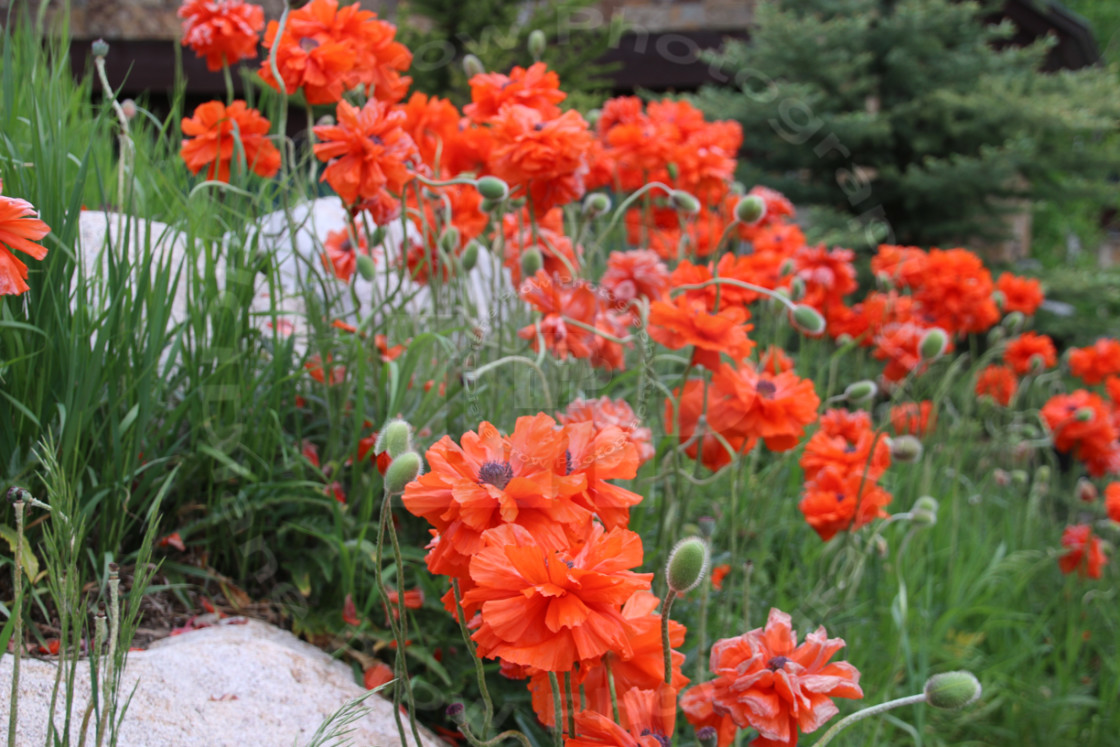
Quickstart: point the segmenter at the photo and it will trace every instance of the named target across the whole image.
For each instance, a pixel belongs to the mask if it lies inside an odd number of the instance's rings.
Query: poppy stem
[[[814,747],[824,747],[841,731],[851,725],[869,717],[900,707],[926,702],[926,695],[922,693],[889,701],[857,711],[837,722],[815,743]]]
[[[555,672],[550,671],[548,674],[553,696],[554,738],[554,743],[555,747],[562,747],[563,743],[563,724],[560,686]]]
[[[459,627],[465,643],[475,664],[476,675],[484,705],[484,719],[481,734],[482,739],[486,738],[493,716],[493,703],[486,684],[485,674],[481,659],[478,657],[475,645],[466,626],[464,611],[461,602],[461,592],[458,578],[452,578],[452,590],[455,603]]]
[[[573,696],[571,677],[571,672],[564,672],[563,676],[564,694],[566,698],[565,708],[568,726],[568,732],[570,738],[576,736],[575,725],[575,706]]]
[[[618,705],[616,687],[610,662],[612,652],[608,651],[603,657],[603,661],[606,671],[612,709],[613,718],[616,723],[620,723],[620,717]]]
[[[16,516],[17,534],[14,558],[14,595],[13,610],[14,620],[13,629],[14,653],[11,686],[9,723],[8,730],[8,744],[14,745],[16,733],[19,678],[19,671],[23,648],[22,609],[23,600],[22,579],[23,570],[22,562],[24,535],[24,518],[25,502],[17,492],[13,505]]]
[[[672,678],[672,666],[669,627],[669,614],[673,602],[676,596],[676,592],[670,588],[667,593],[661,609],[661,622],[662,640],[664,663],[664,678],[666,684],[671,684]]]

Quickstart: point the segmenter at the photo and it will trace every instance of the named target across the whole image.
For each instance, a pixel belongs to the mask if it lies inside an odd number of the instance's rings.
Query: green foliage
[[[1120,337],[1120,295],[1116,290],[1120,285],[1120,268],[1107,269],[1067,267],[1050,269],[1042,277],[1048,300],[1061,304],[1064,308],[1061,314],[1042,308],[1037,312],[1034,325],[1041,333],[1050,334],[1059,344],[1069,347],[1090,345],[1101,337]]]
[[[410,0],[399,5],[400,38],[414,53],[413,66],[409,73],[414,79],[413,90],[450,98],[459,106],[469,101],[469,88],[461,63],[465,54],[474,54],[481,60],[486,70],[505,73],[515,65],[526,66],[533,62],[528,49],[528,36],[536,29],[545,33],[546,45],[541,60],[559,74],[563,88],[570,96],[565,105],[585,109],[601,102],[609,88],[610,66],[596,62],[618,38],[623,28],[617,20],[605,21],[592,0],[560,0],[556,2],[527,5],[509,0]]]
[[[1045,75],[1037,72],[1048,47],[1042,43],[1024,48],[1002,46],[1013,31],[1009,25],[985,25],[980,3],[943,0],[847,0],[840,2],[813,1],[761,3],[751,42],[732,42],[710,59],[735,79],[735,86],[703,89],[696,101],[710,114],[737,119],[744,125],[747,183],[763,182],[784,192],[793,200],[845,218],[850,227],[886,220],[896,242],[935,246],[994,237],[999,225],[992,216],[1013,209],[1008,200],[1022,197],[1051,199],[1059,207],[1079,198],[1103,204],[1115,201],[1109,180],[1120,164],[1114,132],[1120,112],[1115,76],[1102,68]]]

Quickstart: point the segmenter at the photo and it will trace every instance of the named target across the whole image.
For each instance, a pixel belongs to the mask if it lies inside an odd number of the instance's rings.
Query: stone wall
[[[650,32],[742,29],[752,21],[755,0],[601,0],[597,6],[605,19],[620,13],[627,24],[637,31]],[[179,34],[180,22],[175,14],[182,0],[71,0],[71,35],[75,38],[104,38],[108,40],[154,40],[175,39]],[[397,0],[362,0],[361,5],[391,19],[396,13]],[[255,0],[265,7],[266,19],[278,18],[283,6],[283,0]],[[8,5],[22,0],[0,0],[0,16]]]

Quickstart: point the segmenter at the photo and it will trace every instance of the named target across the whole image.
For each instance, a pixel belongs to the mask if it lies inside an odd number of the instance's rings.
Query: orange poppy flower
[[[414,610],[422,608],[425,598],[423,591],[418,589],[404,591],[403,602],[405,608]],[[387,601],[392,605],[396,605],[400,599],[400,593],[396,590],[389,590],[387,596]]]
[[[572,499],[587,487],[584,474],[566,475],[555,468],[564,464],[569,441],[566,433],[549,415],[518,418],[513,434],[504,437],[492,424],[483,421],[477,432],[465,432],[459,445],[446,436],[431,447],[425,455],[429,470],[407,486],[402,499],[407,510],[426,519],[440,534],[427,559],[429,569],[436,574],[466,577],[471,557],[483,547],[483,532],[511,522],[529,529],[537,542],[548,548],[568,547],[567,527],[584,528],[591,520],[591,513]]]
[[[364,669],[363,676],[363,683],[366,689],[371,690],[389,682],[394,679],[393,669],[383,662],[378,662]]]
[[[284,85],[284,91],[290,95],[301,89],[309,104],[333,103],[341,99],[354,64],[354,53],[349,44],[337,40],[297,39],[287,27],[282,42],[277,48],[276,65]],[[267,55],[258,73],[263,81],[276,91],[280,87],[274,77],[270,60]],[[264,46],[271,51],[278,28],[277,21],[269,21],[264,38]]]
[[[890,449],[887,438],[871,430],[869,418],[857,418],[855,426],[843,410],[830,410],[821,417],[821,428],[807,441],[800,463],[807,480],[811,480],[822,470],[833,469],[842,474],[866,475],[867,480],[877,480],[891,464]]]
[[[720,403],[715,407],[716,400],[712,400],[708,407],[709,417],[706,431],[699,437],[695,433],[705,408],[705,383],[699,379],[689,379],[686,383],[683,392],[679,389],[673,390],[680,403],[679,422],[675,411],[674,399],[666,398],[665,415],[666,430],[672,432],[675,423],[679,431],[679,439],[682,444],[688,443],[685,453],[692,459],[699,459],[704,466],[714,472],[729,464],[734,456],[748,453],[756,446],[758,438],[720,430],[711,421],[711,413],[725,411],[729,408],[737,408],[741,415],[749,405],[742,398]],[[728,422],[738,424],[741,420],[727,415]],[[712,433],[717,433],[727,442],[726,446]]]
[[[805,237],[800,227],[792,223],[775,223],[761,229],[751,241],[755,252],[776,254],[782,257],[791,256],[796,250],[805,245]]]
[[[577,662],[597,659],[610,650],[624,658],[632,655],[628,624],[620,609],[635,591],[648,590],[653,574],[629,571],[642,563],[642,544],[639,535],[619,527],[607,533],[601,525],[594,525],[578,552],[548,550],[537,544],[527,532],[493,531],[491,543],[470,558],[470,576],[476,586],[464,595],[464,604],[481,608],[481,625],[471,638],[478,644],[478,656],[497,658],[551,672],[570,672]]]
[[[687,720],[697,732],[706,727],[716,730],[718,747],[729,747],[733,744],[738,728],[731,716],[724,712],[717,712],[714,699],[716,685],[712,680],[697,685],[682,693],[680,700],[680,706]]]
[[[1110,472],[1120,472],[1120,445],[1117,441],[1120,432],[1113,423],[1109,407],[1099,395],[1083,390],[1077,390],[1067,395],[1057,395],[1048,400],[1041,410],[1041,414],[1051,432],[1055,449],[1061,452],[1072,452],[1076,458],[1083,462],[1095,478]]]
[[[262,7],[239,0],[185,0],[176,13],[183,21],[183,34],[182,45],[190,47],[195,54],[206,59],[207,68],[211,71],[218,71],[225,65],[232,65],[241,60],[256,57],[259,44],[260,32],[264,27],[264,12]]]
[[[885,324],[874,338],[875,347],[872,354],[877,359],[887,361],[882,377],[889,382],[901,381],[913,372],[918,376],[928,368],[928,362],[921,356],[920,349],[921,343],[930,328],[915,323],[907,322]],[[952,351],[953,347],[951,340],[947,346],[946,352]]]
[[[521,105],[511,104],[503,107],[491,121],[492,148],[490,154],[490,169],[494,175],[506,181],[512,189],[520,189],[528,197],[528,206],[532,215],[543,215],[553,208],[581,198],[586,190],[585,175],[588,168],[587,156],[592,138],[587,123],[577,111],[571,110],[550,120],[537,110]]]
[[[1106,486],[1105,491],[1105,506],[1108,517],[1114,522],[1120,523],[1120,483],[1114,482]]]
[[[534,277],[521,284],[520,294],[522,299],[545,316],[538,325],[546,346],[558,359],[563,360],[570,355],[575,358],[592,358],[597,346],[597,335],[585,327],[594,327],[599,310],[599,302],[591,287],[583,283],[563,283],[555,276],[550,277],[541,269]],[[519,331],[519,336],[529,341],[537,351],[537,325],[530,325]],[[579,322],[582,326],[567,323],[565,319]]]
[[[529,250],[538,250],[542,259],[542,269],[548,277],[557,276],[566,283],[580,274],[582,247],[574,245],[569,237],[565,235],[563,225],[563,210],[555,208],[535,218],[526,209],[504,216],[502,224],[504,243],[504,264],[509,270],[515,287],[522,285],[521,256]]]
[[[855,530],[878,518],[888,516],[882,508],[892,500],[891,494],[875,484],[874,480],[857,471],[843,471],[834,467],[828,467],[816,473],[811,481],[806,483],[804,495],[798,505],[807,522],[818,534],[823,541],[829,541],[840,531]]]
[[[805,284],[805,296],[799,301],[822,311],[832,306],[842,304],[844,296],[858,289],[855,269],[853,265],[854,252],[847,249],[827,249],[821,245],[816,247],[802,247],[792,256],[794,271],[792,277],[798,278]]]
[[[989,365],[979,373],[976,381],[975,392],[978,397],[986,395],[991,397],[994,401],[1002,406],[1007,407],[1014,396],[1018,386],[1018,380],[1013,370],[1007,366],[997,365]]]
[[[917,247],[882,244],[878,247],[876,255],[871,261],[871,270],[876,276],[888,280],[895,288],[907,288],[919,285],[926,270],[926,252]]]
[[[205,167],[208,179],[229,182],[231,162],[238,157],[235,138],[240,141],[246,163],[253,172],[265,178],[274,176],[280,168],[281,160],[280,152],[267,137],[270,127],[270,122],[256,110],[248,107],[244,101],[236,100],[227,108],[221,101],[210,101],[196,108],[191,118],[184,118],[181,123],[183,134],[189,136],[183,140],[180,153],[189,170],[196,174]]]
[[[794,361],[784,350],[776,346],[772,345],[760,356],[759,363],[759,369],[771,375],[775,375],[793,370],[794,366]]]
[[[680,349],[689,345],[693,346],[692,363],[715,371],[720,365],[720,353],[727,353],[734,361],[740,361],[747,357],[754,348],[754,343],[746,335],[753,327],[745,322],[749,314],[741,307],[731,306],[721,309],[716,313],[709,313],[706,302],[680,294],[670,302],[658,301],[651,304],[648,319],[650,336],[656,341],[671,349]]]
[[[660,300],[668,291],[670,283],[668,270],[655,251],[648,250],[634,250],[625,252],[615,251],[608,258],[607,268],[600,280],[600,285],[610,293],[613,299],[625,304],[642,297],[652,301]]]
[[[637,450],[639,465],[644,463],[654,456],[655,451],[652,442],[652,430],[643,426],[629,405],[623,399],[613,400],[605,396],[595,400],[576,399],[571,402],[565,412],[557,414],[557,420],[564,425],[587,421],[592,423],[597,431],[612,426],[619,427]]]
[[[615,651],[605,654],[603,659],[610,658],[610,676],[613,680],[616,694],[619,698],[632,689],[656,689],[664,683],[664,660],[661,633],[661,617],[658,611],[660,600],[649,591],[638,591],[623,605],[622,614],[630,626],[631,655],[625,658]],[[611,688],[604,660],[593,662],[582,662],[577,672],[573,672],[572,689],[580,699],[576,702],[576,711],[589,710],[608,716],[612,715]],[[534,709],[543,724],[554,725],[552,692],[547,673],[537,672],[531,676],[529,684]],[[687,685],[690,680],[681,672],[686,657],[678,651],[671,650],[672,676],[671,689],[677,691]],[[674,620],[669,620],[670,647],[675,650],[683,645],[686,631],[685,626]],[[566,693],[562,693],[562,707],[566,708]]]
[[[469,82],[472,103],[464,107],[464,112],[473,122],[486,122],[498,116],[504,106],[515,105],[534,110],[545,119],[552,119],[562,114],[557,104],[566,98],[566,94],[559,89],[559,76],[554,72],[548,70],[544,62],[536,62],[528,68],[514,67],[508,76],[500,73],[483,73],[473,76]]]
[[[716,641],[711,651],[711,670],[716,675],[712,692],[715,713],[727,713],[740,728],[753,727],[760,735],[751,743],[755,747],[796,746],[799,733],[811,733],[839,712],[831,698],[862,699],[858,669],[846,662],[828,662],[846,643],[841,639],[829,639],[823,626],[806,636],[805,642],[799,646],[788,614],[771,608],[765,629],[756,629],[738,637]]]
[[[1007,313],[1017,311],[1029,316],[1033,315],[1044,300],[1044,296],[1040,281],[1033,279],[1015,276],[1009,273],[1002,273],[996,283],[996,289],[1002,293],[1004,298],[1003,309]]]
[[[619,712],[623,725],[617,724],[607,716],[595,711],[583,711],[575,715],[576,735],[565,738],[565,747],[664,747],[672,742],[676,715],[676,690],[663,683],[652,690],[631,689],[619,698]]]
[[[1004,360],[1016,374],[1027,374],[1051,367],[1057,364],[1057,353],[1054,345],[1050,337],[1032,332],[1026,332],[1021,335],[1008,341],[1004,354]]]
[[[37,217],[38,214],[32,204],[25,200],[0,195],[0,295],[19,295],[29,290],[26,280],[28,273],[28,267],[11,252],[17,250],[40,260],[44,259],[48,250],[36,242],[42,240],[51,230],[49,226]],[[4,185],[0,180],[0,193]]]
[[[636,476],[639,463],[637,450],[624,431],[616,426],[597,427],[592,422],[584,421],[564,426],[570,442],[564,456],[563,473],[567,475],[583,474],[586,479],[586,488],[572,498],[575,502],[597,515],[607,528],[628,526],[630,508],[643,500],[641,495],[606,481],[616,479],[629,480]]]
[[[911,402],[898,405],[891,408],[890,413],[890,421],[896,435],[910,434],[920,438],[925,436],[931,428],[936,427],[936,414],[933,410],[933,405],[931,401],[926,400],[919,403]]]
[[[327,181],[346,204],[352,205],[360,199],[371,199],[383,189],[400,195],[404,186],[411,178],[408,162],[417,156],[416,146],[402,127],[405,117],[404,113],[376,100],[369,100],[360,110],[345,101],[339,101],[336,112],[338,124],[317,126],[312,129],[319,142],[314,145],[314,153],[320,161],[329,162],[320,181]]]
[[[781,373],[776,376],[758,372],[747,363],[737,367],[721,366],[712,379],[713,399],[707,415],[713,427],[720,432],[763,439],[768,449],[775,452],[787,451],[796,447],[804,433],[805,427],[816,421],[820,400],[810,379],[802,379],[792,372]]]
[[[1068,551],[1059,558],[1059,566],[1062,573],[1067,574],[1076,571],[1080,576],[1096,579],[1101,578],[1101,569],[1106,559],[1102,550],[1099,538],[1093,535],[1091,526],[1084,524],[1067,526],[1063,532],[1061,543]]]
[[[348,283],[355,272],[358,253],[372,256],[363,231],[355,226],[355,232],[358,236],[359,243],[357,249],[352,244],[349,232],[346,228],[329,232],[326,239],[323,243],[325,250],[321,257],[325,269],[332,271],[336,278]]]
[[[1101,338],[1092,345],[1082,348],[1073,349],[1069,356],[1069,361],[1071,373],[1090,386],[1098,384],[1109,375],[1120,374],[1120,341],[1108,338]]]
[[[345,379],[346,370],[345,366],[334,364],[332,356],[328,353],[325,367],[321,355],[316,353],[305,363],[305,367],[312,378],[322,384],[338,385]]]
[[[421,158],[436,174],[442,173],[455,174],[445,169],[444,153],[459,134],[460,112],[450,101],[415,91],[407,102],[400,107],[406,115],[403,127],[416,144]]]
[[[731,569],[730,564],[721,564],[713,567],[711,573],[711,582],[714,589],[718,590],[722,590],[724,581]]]

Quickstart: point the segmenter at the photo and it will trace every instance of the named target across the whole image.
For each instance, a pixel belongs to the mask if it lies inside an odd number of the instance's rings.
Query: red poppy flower
[[[644,427],[628,404],[623,400],[613,400],[605,396],[597,400],[576,399],[571,402],[565,412],[557,414],[557,420],[564,425],[587,421],[592,423],[597,431],[615,425],[620,428],[637,450],[639,464],[643,464],[655,455],[652,443],[652,432],[648,427]]]
[[[1004,298],[1003,309],[1007,313],[1017,311],[1029,316],[1033,315],[1045,298],[1039,280],[1015,276],[1009,273],[1003,273],[999,278],[996,284],[996,289],[1002,293]]]
[[[754,343],[746,335],[754,327],[746,322],[748,313],[740,307],[728,306],[715,313],[709,313],[706,302],[680,294],[672,302],[656,301],[650,307],[648,322],[650,336],[656,341],[674,350],[689,346],[693,346],[693,363],[715,371],[720,366],[720,353],[727,353],[734,361],[742,361],[754,349]]]
[[[647,690],[631,689],[619,698],[620,718],[624,724],[617,724],[608,717],[596,711],[584,711],[575,715],[576,735],[565,738],[565,747],[663,747],[670,743],[675,728],[676,706],[676,690],[663,683],[656,688]]]
[[[712,379],[713,399],[709,405],[708,416],[713,427],[720,432],[763,439],[771,451],[787,451],[795,447],[803,436],[805,427],[817,420],[817,410],[821,402],[810,379],[801,379],[792,371],[773,376],[755,371],[748,363],[737,367],[721,366]]]
[[[182,44],[191,48],[197,56],[205,58],[209,71],[218,71],[225,65],[232,65],[240,60],[257,57],[261,29],[265,26],[263,7],[239,0],[186,0],[176,13],[183,21],[183,35]]]
[[[738,728],[731,716],[724,712],[717,712],[714,697],[716,685],[711,680],[690,688],[681,695],[680,706],[686,718],[696,731],[709,726],[717,731],[717,747],[729,747],[733,743]]]
[[[362,229],[355,227],[354,232],[358,235],[359,247],[355,248],[350,238],[350,232],[346,229],[329,232],[326,239],[323,243],[325,251],[322,255],[323,266],[334,273],[336,278],[344,282],[349,282],[356,268],[356,260],[359,253],[372,256]]]
[[[1041,410],[1041,414],[1051,432],[1055,448],[1061,452],[1073,452],[1075,457],[1084,463],[1092,476],[1099,477],[1110,472],[1120,472],[1120,446],[1117,442],[1120,432],[1112,420],[1112,414],[1107,404],[1099,395],[1083,390],[1077,390],[1068,395],[1057,395],[1048,400]]]
[[[608,266],[600,280],[600,285],[611,293],[612,298],[625,304],[638,298],[643,298],[653,301],[660,300],[669,289],[669,272],[657,253],[650,250],[633,250],[625,252],[613,251],[608,258]]]
[[[557,104],[566,98],[566,94],[559,89],[559,77],[554,71],[548,71],[546,63],[538,62],[528,68],[514,67],[508,76],[500,73],[483,73],[476,75],[469,81],[472,103],[464,107],[464,113],[475,122],[486,122],[497,116],[504,106],[517,105],[536,111],[545,119],[556,118],[561,112]]]
[[[1032,332],[1026,332],[1021,335],[1008,341],[1004,354],[1004,360],[1016,374],[1028,374],[1052,367],[1057,364],[1057,353],[1054,345],[1050,337]]]
[[[1120,523],[1120,483],[1114,482],[1105,487],[1105,506],[1108,517],[1114,522]]]
[[[872,430],[869,417],[864,413],[859,413],[856,418],[849,418],[844,410],[830,410],[821,417],[821,427],[807,442],[800,463],[807,480],[813,479],[820,471],[831,468],[842,474],[854,474],[865,475],[870,480],[877,480],[890,465],[891,461],[888,439]]]
[[[332,356],[328,353],[325,367],[321,355],[316,353],[305,363],[305,367],[312,378],[322,384],[338,385],[345,379],[346,370],[345,366],[334,364]]]
[[[793,370],[794,366],[794,361],[784,350],[776,346],[772,345],[760,356],[759,363],[759,370],[763,371],[771,375],[775,375]]]
[[[730,431],[722,431],[713,424],[709,418],[706,431],[700,436],[695,433],[705,409],[705,383],[699,379],[689,379],[686,383],[683,392],[679,389],[674,390],[674,396],[679,399],[680,407],[679,417],[675,412],[674,400],[667,397],[665,405],[665,421],[667,430],[672,431],[675,425],[678,430],[680,443],[689,444],[685,452],[691,459],[699,459],[704,466],[714,472],[729,464],[734,456],[749,453],[756,445],[758,439]],[[745,391],[742,397],[728,401],[719,401],[718,408],[713,406],[717,400],[710,400],[707,413],[725,412],[730,408],[738,408],[736,412],[743,414],[751,404],[745,400]],[[727,421],[737,426],[742,419],[727,415]],[[716,437],[717,432],[723,441]]]
[[[620,610],[623,604],[636,591],[648,589],[653,573],[642,574],[627,570],[642,563],[642,546],[640,536],[620,527],[607,533],[601,526],[595,524],[578,552],[552,551],[537,545],[528,532],[496,531],[490,535],[492,544],[480,550],[470,559],[470,576],[476,586],[464,595],[464,605],[481,607],[482,623],[471,638],[478,644],[478,656],[501,659],[551,672],[569,672],[577,662],[596,659],[611,650],[626,658],[632,654],[628,625]]]
[[[557,276],[566,283],[579,275],[582,247],[574,245],[569,237],[565,235],[563,225],[563,211],[556,208],[534,219],[526,209],[505,216],[502,223],[504,243],[504,265],[509,269],[514,285],[518,287],[522,284],[521,256],[529,250],[538,250],[542,259],[542,269],[547,277]]]
[[[760,735],[751,743],[753,747],[796,746],[800,733],[811,733],[839,712],[831,698],[862,698],[858,670],[848,662],[828,662],[845,643],[842,639],[829,639],[823,626],[808,635],[804,643],[799,646],[788,614],[771,608],[766,628],[753,630],[739,637],[716,641],[711,652],[711,670],[716,676],[712,693],[715,713],[727,713],[740,728],[753,727]]]
[[[587,155],[592,139],[587,123],[577,111],[571,110],[550,120],[537,110],[521,105],[511,104],[503,107],[491,121],[492,149],[490,153],[490,167],[494,175],[505,180],[513,188],[518,188],[526,194],[532,215],[543,215],[553,208],[581,198],[587,189],[584,177],[588,169]]]
[[[411,138],[402,128],[405,118],[404,113],[376,100],[370,100],[359,110],[345,101],[339,101],[336,112],[338,124],[317,126],[312,129],[319,142],[314,145],[314,153],[320,161],[329,162],[320,180],[327,181],[345,203],[351,205],[361,199],[371,199],[384,189],[399,195],[411,177],[407,163],[418,155],[416,147]]]
[[[230,178],[230,167],[235,158],[239,158],[237,144],[238,140],[248,167],[255,173],[266,178],[274,176],[280,168],[281,161],[280,152],[267,137],[270,127],[270,122],[256,110],[248,107],[244,101],[236,100],[227,108],[221,101],[210,101],[196,108],[191,118],[183,118],[181,125],[184,135],[191,136],[184,139],[181,148],[181,156],[190,171],[196,174],[205,167],[208,179],[228,182]]]
[[[1101,338],[1092,345],[1082,348],[1073,349],[1069,356],[1070,369],[1072,374],[1090,386],[1098,384],[1108,376],[1120,373],[1120,340]]]
[[[366,668],[363,673],[363,682],[366,689],[373,689],[394,680],[393,669],[383,662],[377,662]]]
[[[920,283],[913,288],[913,296],[932,326],[938,326],[954,334],[977,333],[986,331],[999,320],[999,311],[992,299],[993,285],[990,274],[978,256],[968,250],[958,248],[947,250],[933,249],[927,254]]]
[[[575,502],[596,514],[608,529],[628,525],[630,508],[643,500],[641,495],[608,482],[615,479],[629,480],[636,476],[639,464],[637,450],[624,431],[616,426],[596,427],[593,423],[585,421],[565,426],[569,441],[562,468],[565,475],[581,474],[587,479],[584,491],[572,497]]]
[[[919,403],[913,402],[905,403],[892,407],[890,411],[890,421],[896,435],[910,434],[922,438],[936,425],[936,414],[933,410],[933,405],[931,401],[925,400]]]
[[[871,270],[878,277],[888,280],[893,287],[907,288],[919,285],[926,270],[926,252],[917,247],[892,245],[883,244],[878,247],[876,255],[871,261]]]
[[[713,567],[711,573],[711,582],[714,589],[718,590],[722,590],[724,581],[731,569],[730,564],[721,564]]]
[[[18,250],[40,260],[44,259],[48,249],[36,243],[50,233],[50,227],[37,217],[37,213],[32,205],[25,200],[0,195],[0,295],[19,295],[30,289],[25,280],[28,276],[28,268],[11,251]],[[0,180],[0,193],[4,185]]]
[[[1101,570],[1106,558],[1101,548],[1100,540],[1093,535],[1092,528],[1086,524],[1067,526],[1063,532],[1061,543],[1068,551],[1059,558],[1059,566],[1062,573],[1068,574],[1076,570],[1079,576],[1097,579],[1101,578]]]
[[[986,395],[1002,406],[1007,407],[1014,396],[1018,386],[1018,380],[1013,370],[1007,366],[997,365],[989,365],[979,373],[976,381],[975,392],[978,397]]]
[[[890,493],[875,484],[874,480],[856,471],[843,471],[833,467],[828,467],[818,472],[811,481],[806,483],[804,495],[798,505],[807,522],[818,534],[823,541],[830,541],[839,531],[855,530],[878,518],[888,516],[882,508],[892,500]]]

